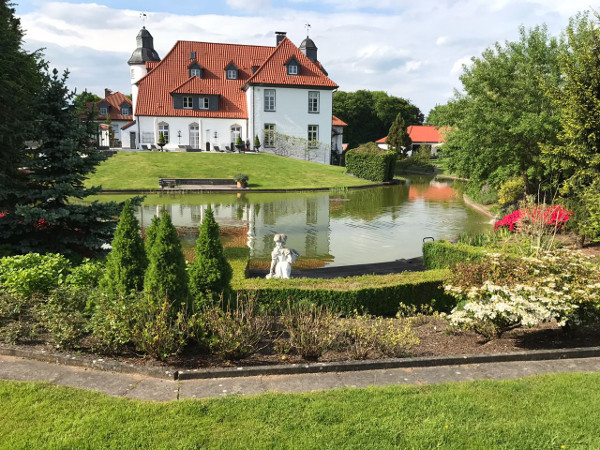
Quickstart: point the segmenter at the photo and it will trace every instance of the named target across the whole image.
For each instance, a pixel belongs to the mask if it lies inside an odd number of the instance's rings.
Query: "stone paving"
[[[24,381],[44,381],[52,384],[98,391],[108,395],[154,401],[168,401],[192,398],[223,397],[229,395],[249,395],[269,392],[288,393],[306,392],[338,388],[360,388],[370,386],[380,386],[408,384],[419,385],[448,382],[457,382],[487,379],[511,379],[546,373],[571,372],[600,372],[600,357],[538,361],[524,361],[445,366],[372,370],[351,372],[265,376],[172,381],[137,375],[106,372],[42,362],[10,356],[0,356],[0,379]]]

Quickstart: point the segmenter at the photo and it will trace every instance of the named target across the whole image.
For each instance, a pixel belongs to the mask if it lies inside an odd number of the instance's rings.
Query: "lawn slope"
[[[600,388],[600,374],[557,374],[507,381],[483,381],[424,386],[401,386],[335,390],[301,394],[270,394],[246,397],[233,396],[221,399],[154,403],[107,397],[101,394],[45,384],[0,381],[0,448],[163,448],[167,449],[190,448],[395,448],[420,449],[433,448],[456,449],[581,449],[600,448]]]
[[[249,175],[249,187],[257,189],[291,189],[345,187],[374,183],[344,174],[345,168],[297,160],[264,153],[254,154],[177,153],[147,152],[121,152],[102,163],[86,184],[90,186],[100,185],[105,189],[158,189],[158,178],[231,178],[239,172]]]

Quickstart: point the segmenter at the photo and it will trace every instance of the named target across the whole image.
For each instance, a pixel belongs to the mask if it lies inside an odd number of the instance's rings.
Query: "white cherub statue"
[[[291,274],[291,265],[295,263],[296,259],[301,255],[296,250],[284,248],[288,237],[284,234],[275,234],[274,241],[276,246],[272,252],[272,260],[269,273],[266,277],[267,279],[276,278],[289,279]]]

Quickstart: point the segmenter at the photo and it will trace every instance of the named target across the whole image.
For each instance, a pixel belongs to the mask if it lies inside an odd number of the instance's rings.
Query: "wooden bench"
[[[232,179],[208,179],[186,178],[159,178],[159,185],[161,189],[168,188],[175,188],[182,185],[191,186],[201,186],[205,185],[212,186],[235,186],[238,184]]]

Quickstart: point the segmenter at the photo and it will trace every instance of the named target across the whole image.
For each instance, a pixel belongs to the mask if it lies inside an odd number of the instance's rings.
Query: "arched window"
[[[199,124],[195,122],[189,125],[189,145],[191,145],[193,149],[198,149],[200,148],[199,135]]]
[[[158,124],[159,138],[161,133],[163,134],[166,143],[169,143],[169,124],[165,122],[161,122]]]
[[[231,126],[231,142],[235,144],[237,142],[237,138],[240,137],[241,137],[241,126],[237,124],[235,124]]]

